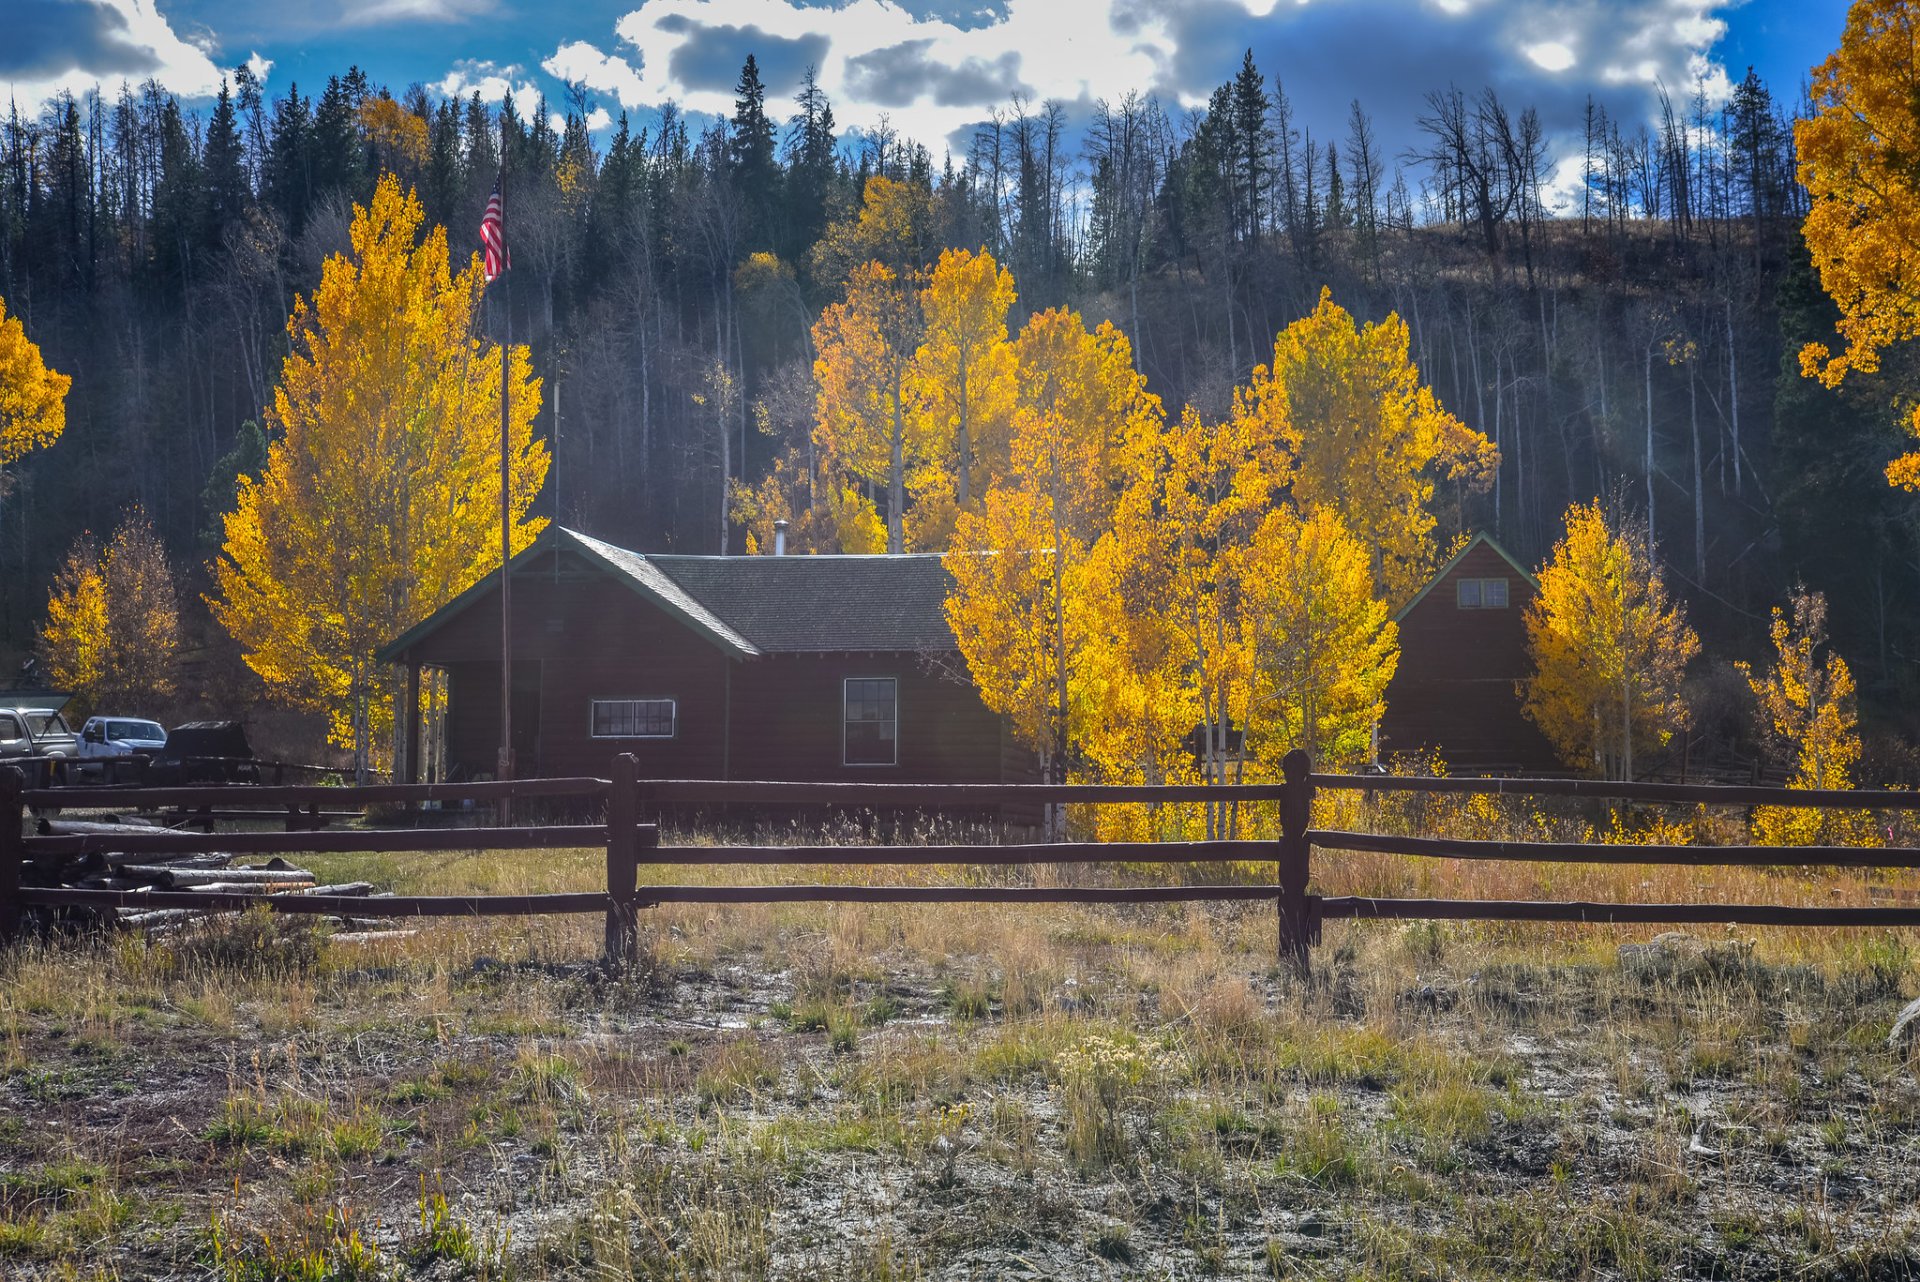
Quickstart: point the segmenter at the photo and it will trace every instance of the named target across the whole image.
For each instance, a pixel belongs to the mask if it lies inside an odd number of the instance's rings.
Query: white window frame
[[[1510,608],[1510,580],[1505,577],[1486,577],[1466,578],[1456,579],[1456,608],[1464,610],[1501,610]],[[1477,599],[1472,605],[1463,600],[1469,583],[1474,586]],[[1489,589],[1496,584],[1501,600],[1497,605],[1488,601]]]
[[[842,701],[842,766],[848,768],[884,768],[897,767],[899,762],[899,684],[897,676],[851,676],[843,678]],[[854,681],[884,681],[892,685],[894,690],[893,711],[892,759],[884,762],[872,761],[855,763],[848,760],[847,730],[851,723],[848,717],[849,687]]]
[[[589,737],[596,740],[632,740],[636,739],[669,740],[677,737],[678,725],[677,699],[669,698],[595,698],[589,700]],[[667,704],[672,728],[667,734],[604,734],[597,732],[595,727],[597,707],[604,704],[650,704]]]

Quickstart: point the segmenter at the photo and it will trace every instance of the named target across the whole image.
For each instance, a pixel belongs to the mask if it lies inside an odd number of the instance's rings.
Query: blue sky
[[[1059,99],[1081,120],[1095,99],[1152,91],[1177,115],[1231,75],[1249,46],[1262,70],[1279,78],[1315,137],[1344,135],[1350,100],[1359,98],[1390,154],[1412,144],[1424,93],[1453,84],[1469,92],[1491,84],[1514,106],[1536,105],[1550,133],[1564,140],[1576,127],[1589,92],[1629,123],[1651,118],[1659,84],[1684,97],[1697,82],[1717,97],[1754,65],[1778,95],[1789,96],[1837,41],[1847,10],[1841,0],[1112,0],[434,0],[315,0],[294,6],[251,0],[2,0],[13,38],[0,47],[0,77],[24,107],[64,88],[153,75],[191,101],[205,97],[223,69],[253,58],[276,93],[294,81],[310,94],[354,62],[397,92],[416,81],[437,92],[545,91],[557,107],[568,81],[584,84],[600,121],[624,108],[644,121],[668,98],[695,112],[726,110],[741,58],[755,51],[780,112],[803,68],[815,64],[843,127],[870,127],[884,114],[893,128],[934,148],[963,148],[975,124],[1017,95]]]

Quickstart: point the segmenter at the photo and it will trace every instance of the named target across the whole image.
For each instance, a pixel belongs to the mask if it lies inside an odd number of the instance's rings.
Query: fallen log
[[[119,852],[108,852],[100,856],[107,864],[123,868],[129,866],[163,867],[169,870],[180,869],[214,869],[227,867],[233,858],[230,854],[218,852],[167,855]]]
[[[278,896],[309,892],[312,888],[312,880],[308,879],[295,883],[280,882],[220,881],[194,884],[190,889],[203,893],[227,893],[260,896]]]
[[[155,878],[175,887],[203,887],[213,883],[255,883],[263,885],[311,883],[316,880],[311,872],[295,868],[276,869],[264,868],[234,868],[218,866],[205,868],[183,868],[176,865],[125,865],[118,870],[123,876]]]
[[[99,820],[91,821],[43,818],[37,821],[37,834],[43,836],[105,835],[110,836],[132,833],[149,834],[157,830],[151,823],[114,820]]]

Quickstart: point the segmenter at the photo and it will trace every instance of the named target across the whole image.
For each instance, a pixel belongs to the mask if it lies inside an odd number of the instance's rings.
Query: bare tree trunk
[[[1737,380],[1737,359],[1734,334],[1732,301],[1730,297],[1726,300],[1725,313],[1729,392],[1729,406],[1735,497],[1741,496],[1743,487]]]
[[[1689,359],[1689,404],[1693,470],[1695,554],[1696,582],[1704,584],[1706,576],[1706,558],[1704,504],[1704,479],[1702,451],[1697,410],[1697,372],[1695,362]]]

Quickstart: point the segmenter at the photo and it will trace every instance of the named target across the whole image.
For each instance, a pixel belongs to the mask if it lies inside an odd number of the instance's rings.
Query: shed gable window
[[[1464,578],[1457,580],[1457,606],[1461,609],[1506,609],[1509,605],[1508,579],[1504,578]]]
[[[645,699],[641,700],[593,700],[591,706],[590,735],[594,738],[674,738],[677,727],[677,701],[670,699]]]
[[[848,765],[897,765],[897,683],[895,678],[847,678],[844,684],[844,711],[843,764]]]

